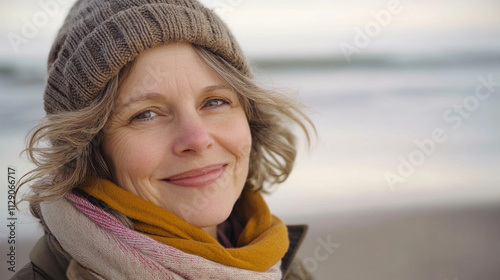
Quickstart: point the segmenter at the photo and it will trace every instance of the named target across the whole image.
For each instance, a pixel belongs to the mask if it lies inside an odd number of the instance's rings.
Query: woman
[[[294,136],[288,127],[289,121],[297,123],[309,138],[307,127],[310,121],[289,97],[261,89],[253,83],[249,66],[233,36],[216,15],[195,1],[109,0],[81,0],[74,5],[60,30],[49,56],[48,80],[43,101],[47,116],[31,136],[27,151],[30,158],[37,166],[21,184],[31,183],[32,193],[24,199],[30,202],[33,214],[41,220],[45,233],[30,254],[31,262],[15,275],[13,279],[280,279],[284,276],[288,279],[308,277],[300,266],[288,267],[304,231],[304,227],[286,227],[281,220],[271,215],[260,193],[271,185],[283,182],[291,171],[296,152]]]

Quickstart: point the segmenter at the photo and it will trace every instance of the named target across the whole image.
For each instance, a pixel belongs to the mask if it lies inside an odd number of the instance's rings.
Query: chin
[[[228,218],[231,213],[234,203],[230,204],[222,205],[214,201],[205,207],[203,208],[196,208],[190,209],[190,212],[187,208],[184,213],[180,212],[178,216],[185,221],[199,228],[204,228],[208,227],[215,226],[223,222]]]

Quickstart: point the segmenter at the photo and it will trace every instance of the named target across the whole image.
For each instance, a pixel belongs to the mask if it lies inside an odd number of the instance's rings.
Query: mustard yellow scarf
[[[289,244],[286,225],[278,218],[271,214],[260,192],[243,191],[242,195],[236,203],[232,214],[236,214],[245,221],[244,228],[238,239],[236,248],[225,248],[207,232],[184,221],[169,211],[126,191],[106,179],[96,179],[83,188],[86,193],[106,203],[112,208],[124,214],[133,221],[135,230],[145,234],[157,241],[176,248],[186,253],[197,255],[209,260],[229,266],[250,270],[262,272],[266,271],[282,259],[288,248]]]

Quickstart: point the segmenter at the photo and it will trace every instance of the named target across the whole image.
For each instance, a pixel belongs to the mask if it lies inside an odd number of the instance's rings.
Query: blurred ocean
[[[268,199],[272,211],[286,221],[312,224],[308,252],[312,254],[316,238],[333,232],[326,217],[333,215],[387,211],[394,213],[424,209],[482,206],[500,203],[500,3],[496,1],[400,1],[405,8],[363,48],[347,61],[340,48],[342,43],[355,44],[356,28],[362,28],[373,19],[371,12],[386,9],[388,1],[277,1],[244,1],[219,1],[227,4],[222,15],[232,28],[255,68],[256,77],[263,85],[279,88],[299,96],[309,108],[310,115],[317,127],[318,137],[309,153],[302,143],[294,174]],[[31,1],[8,1],[0,2],[2,44],[0,49],[0,148],[3,170],[14,165],[20,175],[30,170],[30,164],[18,156],[23,147],[25,135],[43,115],[42,100],[46,56],[57,27],[63,16],[62,12],[54,16],[46,27],[15,52],[6,37],[9,32],[19,32],[23,17],[28,18],[39,10],[36,5],[25,6]],[[445,140],[433,146],[432,152],[422,158],[416,156],[421,149],[416,143],[431,138],[436,129],[441,131]],[[40,233],[27,216],[22,216],[18,233],[19,240],[30,240]],[[411,160],[415,161],[411,175],[403,176],[399,170],[402,163]],[[405,180],[391,187],[386,178],[389,171]],[[1,199],[0,205],[2,221],[6,220],[7,200]],[[329,267],[325,263],[315,274],[321,277],[328,275]],[[473,96],[481,84],[481,93],[490,95],[482,101]],[[5,183],[0,188],[4,199],[7,190]],[[500,231],[496,227],[492,235],[500,238]],[[448,274],[439,279],[454,279],[455,275]],[[1,227],[3,248],[6,229]],[[218,1],[203,1],[216,6]],[[402,275],[399,279],[416,279]],[[0,177],[6,182],[6,171]],[[485,88],[483,80],[491,81]],[[19,257],[26,261],[26,253]]]

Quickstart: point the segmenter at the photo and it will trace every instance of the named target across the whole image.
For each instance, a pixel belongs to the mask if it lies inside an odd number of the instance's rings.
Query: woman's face
[[[251,135],[246,116],[236,93],[232,90],[204,63],[191,45],[186,43],[171,43],[147,50],[138,57],[129,74],[120,86],[115,108],[104,130],[103,151],[112,170],[115,183],[122,188],[138,196],[172,212],[184,220],[200,228],[210,227],[219,224],[227,218],[240,194],[247,179],[251,146]]]

